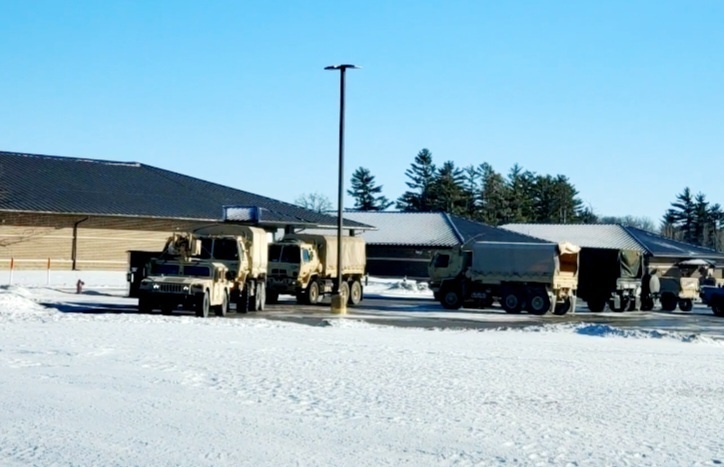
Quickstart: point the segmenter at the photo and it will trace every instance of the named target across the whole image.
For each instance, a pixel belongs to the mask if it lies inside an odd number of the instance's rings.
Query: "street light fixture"
[[[360,67],[350,64],[342,64],[324,67],[325,70],[340,70],[340,108],[339,131],[339,164],[338,187],[338,214],[337,237],[337,280],[333,292],[331,307],[332,313],[346,313],[346,303],[347,297],[341,293],[342,275],[342,238],[343,216],[343,179],[344,157],[344,126],[345,104],[345,75],[347,69],[356,69]]]

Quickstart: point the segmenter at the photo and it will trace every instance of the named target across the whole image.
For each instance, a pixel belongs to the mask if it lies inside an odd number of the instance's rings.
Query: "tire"
[[[566,297],[562,303],[556,303],[553,313],[558,316],[562,316],[568,313],[572,307],[571,308],[572,301],[571,297]]]
[[[207,290],[198,300],[196,310],[196,317],[208,318],[210,309],[210,305],[209,294]]]
[[[592,299],[587,302],[587,306],[589,310],[590,311],[594,313],[599,313],[603,311],[606,305],[606,304],[605,300],[599,299]]]
[[[517,314],[521,312],[523,305],[520,295],[514,290],[509,290],[504,292],[501,301],[501,305],[506,313],[513,314]]]
[[[340,285],[339,289],[339,293],[345,297],[346,297],[347,301],[348,302],[349,302],[350,294],[350,286],[348,282],[344,281]]]
[[[724,317],[724,299],[718,298],[719,297],[714,297],[714,298],[710,300],[711,308],[714,315],[718,317]]]
[[[279,293],[270,291],[266,291],[266,303],[269,304],[274,304],[278,303],[279,299]]]
[[[461,308],[463,303],[462,293],[459,289],[455,287],[451,287],[441,291],[441,296],[440,303],[445,309],[456,310]]]
[[[250,286],[249,282],[244,285],[244,290],[239,293],[236,304],[237,313],[241,313],[246,314],[249,310],[249,300],[250,298],[248,292]]]
[[[661,306],[664,311],[670,312],[675,310],[677,305],[678,299],[674,294],[669,292],[662,294],[660,301],[661,301]]]
[[[654,306],[654,302],[652,298],[648,297],[642,299],[641,307],[641,311],[649,311],[653,310]]]
[[[362,300],[363,296],[363,289],[360,280],[354,280],[351,285],[350,289],[350,293],[348,301],[349,305],[355,306],[359,304]]]
[[[608,304],[611,311],[618,312],[618,313],[623,312],[627,310],[629,306],[629,299],[619,294],[620,307],[615,307],[615,301],[610,299]]]
[[[310,305],[318,304],[317,303],[319,299],[319,284],[313,280],[309,284],[304,294],[304,303]]]
[[[257,293],[258,297],[258,304],[257,311],[264,311],[266,304],[266,283],[267,282],[263,281],[258,283]]]
[[[218,306],[215,309],[216,316],[222,317],[226,316],[228,312],[228,308],[229,300],[228,292],[225,291],[222,299],[222,303]]]
[[[175,307],[169,304],[162,304],[161,307],[161,313],[164,315],[172,315]]]
[[[688,312],[692,310],[693,308],[693,301],[690,299],[682,299],[678,301],[678,306],[681,311]]]
[[[551,303],[547,293],[543,290],[532,290],[527,298],[527,303],[526,310],[530,313],[536,315],[544,315],[549,311],[551,307]]]
[[[249,311],[252,312],[260,311],[260,302],[262,298],[261,295],[261,282],[254,282],[254,295],[249,297]]]
[[[139,313],[143,313],[146,314],[151,313],[153,309],[153,305],[150,299],[146,297],[140,297],[139,300],[138,305],[138,309]]]

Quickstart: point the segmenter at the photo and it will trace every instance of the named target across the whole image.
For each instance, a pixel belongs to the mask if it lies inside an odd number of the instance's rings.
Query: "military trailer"
[[[644,259],[641,252],[633,250],[621,250],[583,247],[580,253],[580,264],[577,296],[586,302],[590,312],[602,312],[607,304],[611,310],[619,312],[637,310],[641,308],[641,279],[644,273]]]
[[[507,313],[519,313],[524,309],[531,314],[542,315],[550,312],[559,315],[575,310],[580,248],[572,244],[491,242],[474,242],[469,249],[462,247],[452,250],[440,251],[434,254],[429,266],[430,286],[435,296],[445,309],[459,309],[465,304],[481,307],[489,306],[497,299]]]
[[[338,272],[337,249],[337,236],[310,234],[287,234],[280,240],[269,245],[269,253],[267,302],[276,303],[280,294],[288,294],[296,296],[297,302],[305,304],[316,304],[322,296],[329,295],[336,289]],[[363,298],[362,279],[365,273],[366,262],[365,241],[361,237],[345,236],[342,239],[342,281],[339,285],[339,292],[346,296],[350,305],[357,305]]]

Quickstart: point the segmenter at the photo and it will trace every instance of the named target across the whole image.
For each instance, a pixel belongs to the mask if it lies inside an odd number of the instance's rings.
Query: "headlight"
[[[188,286],[184,286],[183,289],[184,292],[188,292],[189,291],[189,287]]]
[[[160,286],[159,284],[155,284],[154,282],[153,287],[154,288],[152,289],[157,290],[161,287]]]

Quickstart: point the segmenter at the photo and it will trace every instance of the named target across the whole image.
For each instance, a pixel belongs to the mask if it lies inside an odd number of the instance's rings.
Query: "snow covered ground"
[[[554,324],[517,330],[453,331],[374,326],[349,317],[329,316],[320,327],[259,319],[198,319],[188,316],[68,313],[40,306],[72,291],[79,277],[86,283],[83,298],[124,301],[125,276],[121,273],[60,274],[50,282],[42,275],[31,278],[16,271],[13,285],[0,286],[0,465],[496,465],[721,465],[724,461],[724,343],[706,337],[586,324]],[[430,292],[414,285],[374,280],[367,292],[426,296]]]

